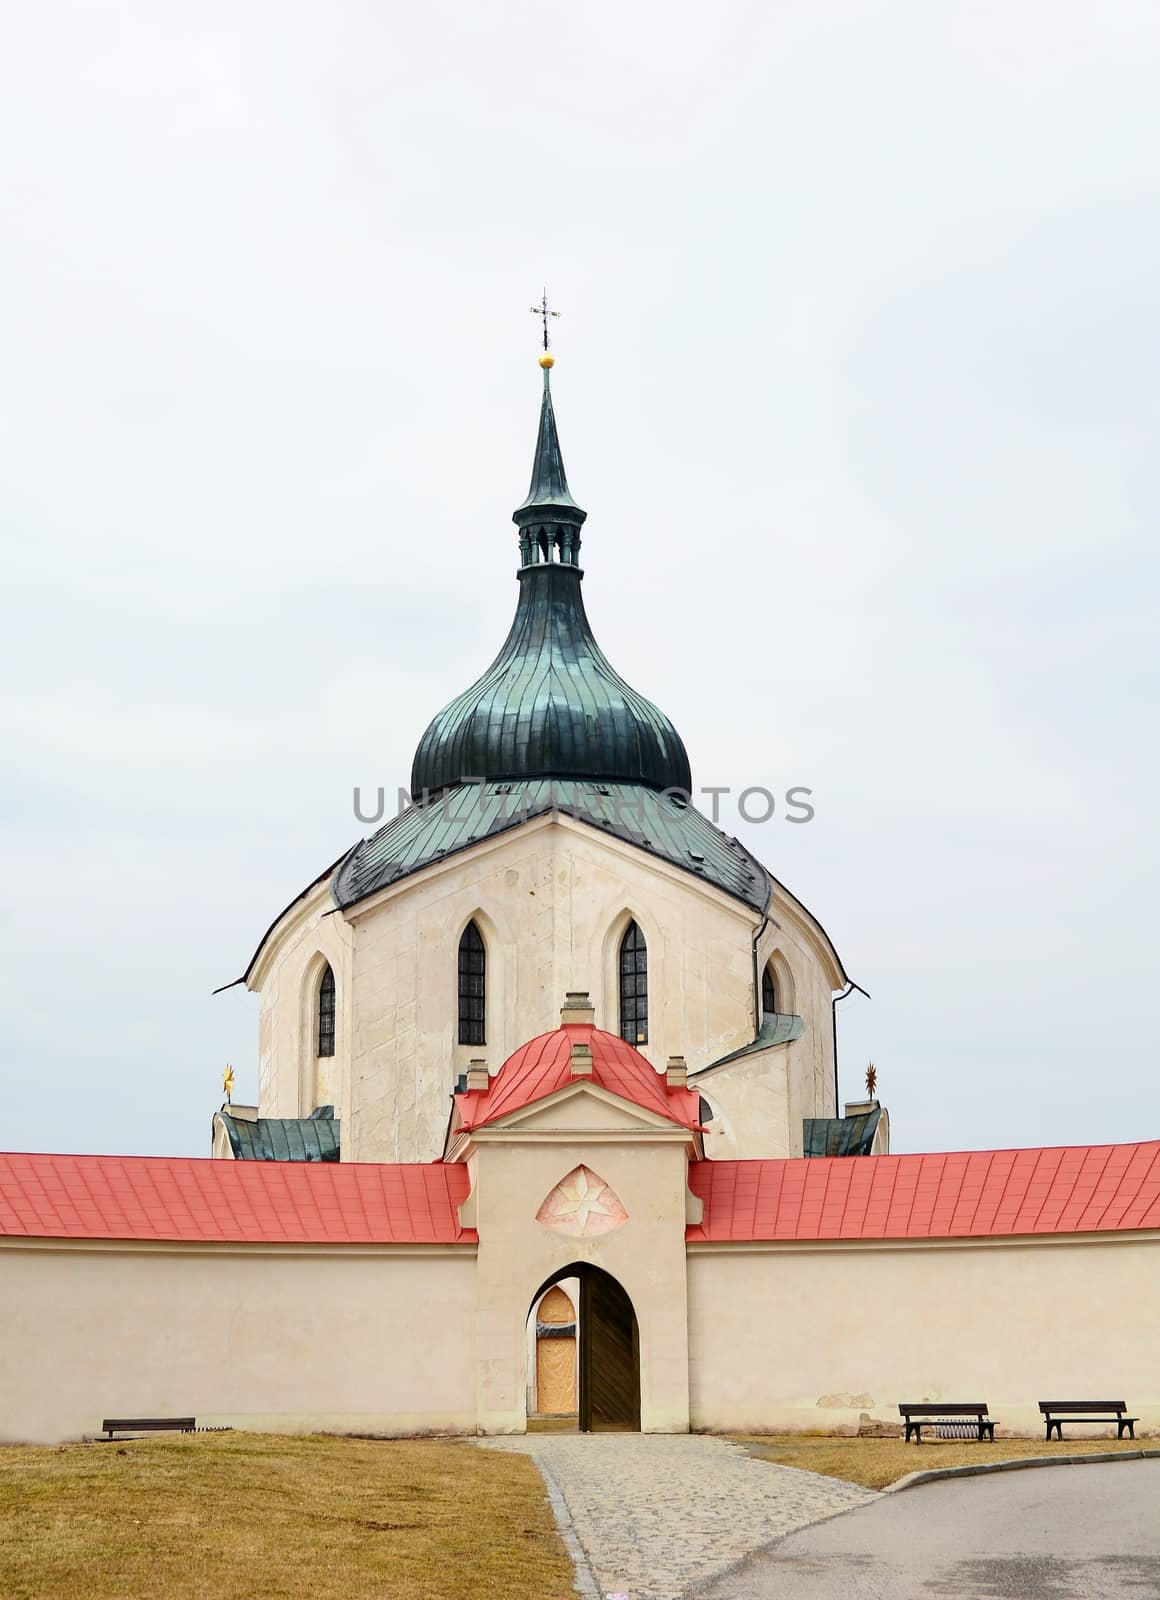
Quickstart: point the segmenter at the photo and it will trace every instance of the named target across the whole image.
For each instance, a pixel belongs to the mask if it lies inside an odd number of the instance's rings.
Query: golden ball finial
[[[553,367],[555,363],[555,357],[549,352],[545,351],[539,358],[539,363],[542,368],[549,369]]]

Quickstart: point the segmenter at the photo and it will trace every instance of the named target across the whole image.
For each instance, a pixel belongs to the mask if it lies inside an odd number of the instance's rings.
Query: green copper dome
[[[670,719],[617,675],[595,641],[584,608],[579,564],[580,530],[586,515],[569,493],[556,427],[547,366],[530,493],[512,516],[520,531],[519,600],[510,632],[498,656],[482,677],[436,716],[421,738],[412,766],[411,791],[415,798],[439,793],[465,780],[515,781],[545,778],[616,782],[689,792],[692,778],[685,748]]]

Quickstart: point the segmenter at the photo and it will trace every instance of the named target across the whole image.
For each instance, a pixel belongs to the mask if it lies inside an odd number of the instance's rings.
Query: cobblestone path
[[[835,1513],[879,1498],[874,1492],[834,1479],[752,1458],[742,1447],[721,1439],[692,1435],[587,1434],[535,1434],[482,1440],[483,1447],[522,1451],[532,1456],[543,1474],[574,1559],[580,1554],[577,1588],[589,1600],[610,1595],[636,1600],[676,1600],[772,1540]]]

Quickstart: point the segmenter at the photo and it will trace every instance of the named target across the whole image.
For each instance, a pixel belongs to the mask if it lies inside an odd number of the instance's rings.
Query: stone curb
[[[1160,1449],[1140,1449],[1140,1450],[1027,1457],[938,1469],[920,1470],[906,1475],[883,1489],[881,1493],[890,1494],[910,1489],[929,1482],[1022,1469],[1068,1465],[1085,1465],[1146,1458],[1160,1458]]]
[[[574,1591],[586,1600],[602,1600],[602,1593],[577,1533],[565,1498],[550,1471],[542,1461],[532,1457],[534,1464],[540,1473],[545,1484],[551,1509],[563,1542],[573,1565],[574,1573]]]

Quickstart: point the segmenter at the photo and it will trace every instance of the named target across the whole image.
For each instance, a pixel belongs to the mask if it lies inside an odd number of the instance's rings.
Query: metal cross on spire
[[[549,318],[557,318],[561,315],[557,310],[550,309],[545,288],[543,292],[541,304],[530,308],[531,314],[539,316],[542,320],[543,349],[546,353],[549,348]]]

